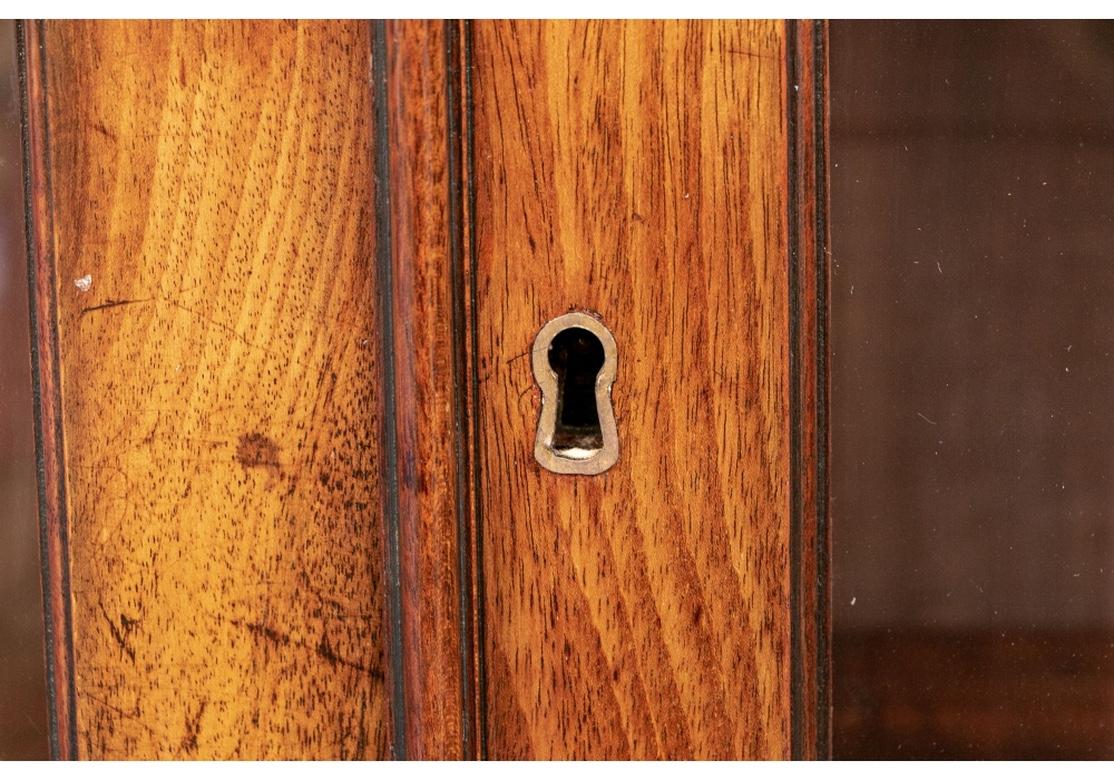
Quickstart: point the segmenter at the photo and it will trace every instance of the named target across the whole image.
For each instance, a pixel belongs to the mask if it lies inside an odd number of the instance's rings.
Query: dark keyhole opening
[[[596,402],[595,389],[596,378],[604,362],[604,349],[598,337],[584,328],[570,328],[560,332],[553,338],[548,351],[549,364],[557,374],[557,395],[556,424],[552,445],[554,450],[589,449],[602,449],[603,439]]]

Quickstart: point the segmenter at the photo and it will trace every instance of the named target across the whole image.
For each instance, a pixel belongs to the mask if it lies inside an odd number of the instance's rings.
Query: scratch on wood
[[[200,723],[206,709],[208,700],[204,698],[200,703],[197,711],[192,718],[187,718],[185,724],[185,734],[181,742],[182,749],[188,753],[195,753],[198,747],[198,740],[200,733]]]
[[[91,312],[104,310],[129,305],[149,302],[154,299],[148,298],[143,299],[134,299],[122,300],[110,299],[103,303],[82,308],[80,312],[82,316]]]
[[[121,614],[121,622],[123,630],[114,623],[108,614],[102,602],[100,605],[100,609],[105,620],[109,627],[111,635],[121,649],[130,659],[134,664],[136,660],[135,651],[127,641],[126,634],[130,632],[139,621],[132,620]]]
[[[246,630],[255,636],[273,643],[279,647],[294,646],[311,652],[334,665],[339,665],[351,668],[370,674],[373,679],[383,679],[383,673],[376,669],[372,669],[364,665],[340,656],[332,649],[327,640],[327,635],[323,634],[320,641],[314,645],[286,634],[262,623],[248,622],[233,619],[228,622],[235,626]]]

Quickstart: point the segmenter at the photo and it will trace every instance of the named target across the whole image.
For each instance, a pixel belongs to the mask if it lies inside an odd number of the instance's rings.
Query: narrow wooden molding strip
[[[394,711],[402,721],[399,757],[418,759],[459,759],[475,755],[470,518],[470,451],[468,441],[465,243],[462,147],[461,28],[457,23],[436,21],[391,21],[382,23],[385,65],[386,140],[389,168],[389,208],[390,262],[390,344],[395,400],[396,452],[393,458],[398,495],[399,621],[402,688],[393,691],[404,700]]]
[[[793,758],[813,759],[830,757],[831,733],[829,590],[828,456],[829,450],[827,345],[829,272],[827,210],[827,26],[825,22],[791,21],[787,23],[787,97],[789,128],[790,342],[792,479],[791,526],[792,585],[791,592],[792,628]]]
[[[386,22],[380,20],[369,23],[371,43],[371,91],[374,116],[374,163],[376,278],[382,389],[379,410],[382,423],[379,462],[382,488],[381,503],[384,546],[386,660],[391,722],[390,756],[398,761],[408,757],[407,701],[406,692],[400,535],[400,498],[398,457],[397,410],[398,397],[395,374],[394,303],[392,225],[391,205],[393,185],[391,177],[389,75]]]
[[[50,140],[46,87],[46,48],[42,22],[24,21],[17,28],[22,100],[27,247],[31,322],[31,351],[39,493],[40,538],[51,751],[55,759],[74,759],[78,758],[69,562],[69,535],[57,316],[57,295],[51,179]]]
[[[465,19],[445,22],[449,176],[450,266],[454,344],[453,386],[456,421],[458,557],[460,589],[461,673],[462,712],[464,755],[469,758],[486,758],[482,640],[482,556],[479,545],[481,517],[477,396],[478,378],[475,362],[475,234],[473,193],[471,23]]]

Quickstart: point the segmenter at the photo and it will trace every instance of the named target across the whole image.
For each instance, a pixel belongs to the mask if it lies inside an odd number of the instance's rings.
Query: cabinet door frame
[[[488,686],[484,525],[499,519],[484,516],[486,447],[481,412],[490,355],[483,354],[480,309],[486,293],[477,216],[489,204],[477,203],[477,180],[493,162],[476,155],[478,95],[494,85],[478,79],[477,26],[508,23],[456,21],[375,21],[368,23],[370,128],[373,252],[366,259],[373,269],[378,317],[376,380],[382,393],[377,409],[381,558],[368,562],[384,577],[383,617],[383,656],[390,748],[381,758],[484,758],[489,755],[487,714],[502,692]],[[770,134],[749,139],[786,162],[776,188],[785,208],[768,227],[783,237],[787,331],[770,337],[785,351],[777,370],[784,371],[787,446],[785,556],[788,563],[786,603],[775,605],[787,627],[789,669],[769,670],[786,688],[786,753],[763,758],[825,759],[830,753],[828,402],[827,23],[789,20],[773,24],[779,54],[754,72],[776,85],[781,100],[768,118]],[[49,21],[19,24],[33,365],[52,755],[62,759],[102,757],[81,746],[79,715],[83,689],[75,672],[75,610],[71,585],[72,477],[68,472],[63,381],[68,367],[59,346],[59,296],[69,283],[59,272],[57,199],[50,182],[67,174],[51,169],[52,113],[69,111],[50,72]]]

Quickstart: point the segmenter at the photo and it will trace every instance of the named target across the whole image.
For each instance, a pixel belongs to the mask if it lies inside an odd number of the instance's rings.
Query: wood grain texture
[[[831,717],[829,636],[830,632],[828,485],[827,465],[830,446],[828,423],[828,309],[829,271],[827,211],[827,27],[825,22],[797,21],[787,23],[789,93],[790,199],[789,227],[791,426],[792,475],[791,502],[791,551],[794,664],[792,670],[794,714],[793,757],[807,759],[828,758],[831,751]]]
[[[77,757],[76,705],[75,701],[65,460],[60,389],[56,269],[53,239],[54,225],[50,206],[49,145],[45,64],[43,58],[43,24],[23,21],[17,30],[20,67],[23,125],[27,251],[29,271],[31,362],[39,492],[40,548],[44,610],[44,636],[51,756],[66,761]]]
[[[467,462],[461,344],[457,338],[463,322],[459,225],[460,192],[450,188],[459,178],[459,133],[450,136],[450,109],[450,90],[457,90],[449,70],[457,51],[455,26],[440,21],[386,21],[387,85],[390,210],[392,327],[396,393],[401,609],[406,757],[411,758],[461,759],[473,755],[470,611]]]
[[[790,502],[786,27],[780,22],[474,23],[474,155],[478,421],[481,452],[484,646],[487,687],[487,750],[492,758],[790,757]],[[622,456],[603,476],[568,477],[541,470],[531,455],[539,401],[527,350],[544,322],[572,308],[597,312],[618,342],[618,376],[612,389]]]
[[[164,23],[48,22],[45,27],[51,202],[36,204],[41,216],[53,216],[61,406],[67,470],[79,753],[86,758],[300,758],[383,757],[389,750],[384,641],[379,442],[380,372],[374,238],[369,27],[363,23]],[[89,276],[88,290],[73,282]]]

